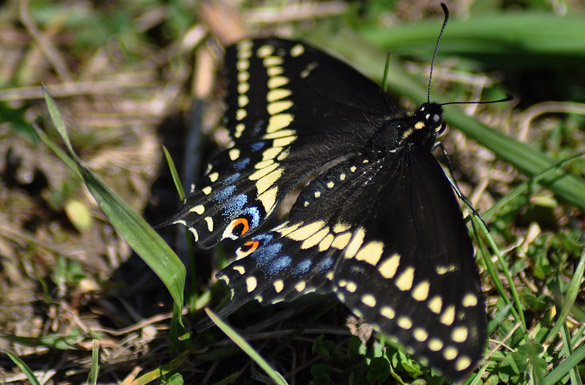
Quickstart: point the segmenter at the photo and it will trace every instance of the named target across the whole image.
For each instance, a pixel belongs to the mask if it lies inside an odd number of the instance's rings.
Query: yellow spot
[[[241,51],[248,50],[252,49],[253,43],[250,39],[246,39],[241,41],[237,44],[237,49]]]
[[[262,136],[262,139],[267,139],[267,140],[286,137],[293,136],[295,136],[296,131],[292,129],[279,129],[278,131],[269,133]],[[273,117],[269,118],[269,122],[275,117],[280,116],[288,115],[291,117],[290,121],[292,121],[292,115],[288,114],[280,114]],[[270,123],[269,123],[269,127],[270,127]]]
[[[272,102],[267,105],[267,110],[270,115],[275,115],[280,113],[289,109],[293,106],[293,102],[289,100],[286,100],[282,101],[278,101]]]
[[[305,281],[301,281],[295,285],[295,288],[299,293],[303,291],[306,287],[306,283]]]
[[[333,278],[333,273],[334,272],[330,271],[326,274],[325,278],[329,280],[332,280]]]
[[[245,107],[249,102],[249,98],[245,95],[239,95],[238,100],[238,106],[241,107]]]
[[[414,268],[412,267],[408,267],[408,268],[404,270],[398,278],[395,284],[400,290],[405,291],[410,290],[412,286],[413,282],[414,274]]]
[[[330,189],[334,187],[334,183],[332,182],[328,182],[326,186]]]
[[[288,235],[287,237],[294,240],[299,241],[303,241],[307,239],[325,226],[325,221],[316,221],[303,226]]]
[[[356,259],[361,260],[366,262],[374,266],[376,266],[382,255],[384,246],[382,242],[377,241],[373,241],[368,243],[357,252]]]
[[[315,198],[319,198],[321,196],[321,192],[320,191],[316,191],[314,194]]]
[[[412,296],[415,300],[419,301],[423,301],[427,299],[428,297],[429,290],[430,286],[429,282],[425,280],[421,282],[416,285],[412,292]]]
[[[346,290],[352,293],[353,293],[357,290],[357,286],[353,281],[352,283],[351,281],[347,283]]]
[[[413,130],[411,129],[409,129],[405,131],[404,132],[402,136],[403,139],[405,139],[409,137],[412,134]]]
[[[332,243],[335,238],[333,234],[330,233],[320,242],[318,247],[320,252],[327,250],[331,247]]]
[[[258,180],[262,178],[277,169],[278,169],[279,165],[278,163],[274,163],[273,161],[268,161],[269,163],[265,167],[260,169],[252,174],[248,177],[251,180]]]
[[[270,56],[274,51],[274,46],[270,45],[263,45],[257,49],[257,56],[260,58],[264,58]]]
[[[396,273],[398,267],[400,262],[400,257],[398,254],[394,254],[388,258],[380,265],[378,269],[380,273],[384,278],[389,279],[393,278]]]
[[[242,123],[238,123],[235,127],[235,134],[234,134],[236,138],[240,137],[243,132],[245,129],[245,125]]]
[[[207,186],[203,188],[202,191],[205,195],[209,195],[212,191],[212,187],[211,186]]]
[[[268,91],[266,99],[267,99],[267,102],[272,102],[286,98],[292,94],[291,90],[287,89],[272,89]]]
[[[346,175],[345,173],[341,173],[339,177],[340,181],[344,181],[346,179]]]
[[[241,274],[241,275],[245,274],[245,268],[242,266],[241,266],[237,265],[239,266],[233,266],[233,270],[234,270]]]
[[[279,66],[274,66],[276,67],[268,67],[266,71],[269,77],[274,77],[283,73],[284,71],[284,69],[283,68]]]
[[[477,305],[478,301],[477,297],[473,294],[469,293],[465,295],[463,299],[462,304],[465,307],[473,307]]]
[[[267,84],[269,89],[273,89],[281,87],[289,83],[289,79],[283,76],[276,76],[269,79]]]
[[[188,226],[189,231],[193,234],[195,242],[197,242],[199,238],[198,233],[195,228],[189,227]]]
[[[296,45],[292,47],[290,51],[290,55],[293,57],[297,57],[303,54],[304,52],[304,46],[300,44],[296,44]]]
[[[433,338],[429,341],[428,346],[431,351],[438,351],[442,349],[443,347],[443,342],[440,340],[436,338]]]
[[[249,88],[249,84],[246,82],[242,82],[238,84],[238,93],[241,94],[245,94],[248,92]]]
[[[380,314],[386,318],[389,319],[394,319],[395,315],[396,314],[394,309],[393,308],[388,306],[385,306],[380,309]]]
[[[204,220],[206,221],[208,229],[209,232],[213,232],[213,226],[214,228],[213,219],[210,217],[205,217]]]
[[[290,149],[287,148],[278,155],[276,159],[279,161],[282,161],[288,157],[290,153]],[[295,138],[296,140],[296,137]]]
[[[289,145],[295,141],[297,137],[295,136],[289,136],[291,137],[286,137],[282,138],[274,139],[273,146],[276,147],[283,147]]]
[[[248,293],[249,293],[255,290],[257,286],[257,282],[256,278],[252,276],[253,277],[248,277],[246,280],[246,284]]]
[[[329,227],[325,227],[304,241],[301,246],[301,249],[308,249],[316,245],[321,242],[322,239],[329,234]]]
[[[450,361],[456,358],[458,354],[458,353],[457,349],[454,347],[448,346],[450,347],[445,348],[443,352],[443,355],[445,359]]]
[[[424,329],[420,328],[416,328],[413,333],[414,338],[418,341],[421,342],[423,342],[427,340],[428,336],[428,334]]]
[[[244,119],[247,115],[247,111],[245,109],[241,109],[241,108],[236,111],[236,119],[239,121]]]
[[[438,296],[435,296],[429,301],[428,306],[429,308],[433,313],[438,314],[441,312],[442,308],[442,298]]]
[[[361,300],[366,306],[371,307],[375,307],[377,302],[374,296],[370,294],[367,294],[362,296]]]
[[[263,161],[273,159],[282,151],[282,147],[271,147],[263,152],[262,157],[263,155]]]
[[[458,371],[462,371],[467,369],[471,365],[471,361],[469,357],[465,356],[461,356],[456,362],[455,365],[455,369]]]
[[[339,222],[340,223],[335,224],[333,228],[333,232],[335,233],[339,233],[347,231],[351,226],[348,224],[343,223]]]
[[[440,275],[443,275],[447,273],[454,272],[458,270],[457,266],[453,265],[449,265],[447,266],[437,266],[436,269],[436,273]]]
[[[352,234],[349,232],[338,235],[331,244],[331,247],[341,250],[345,248],[349,242],[351,238]]]
[[[276,132],[284,128],[289,126],[294,119],[292,114],[286,113],[282,113],[280,114],[272,115],[269,119],[268,125],[266,131],[268,134]],[[286,134],[290,135],[294,135],[295,131],[291,130],[289,132],[288,129]],[[265,134],[264,139],[274,139],[275,136],[271,137]]]
[[[263,177],[256,183],[257,191],[258,194],[261,194],[276,183],[280,178],[282,176],[283,170],[279,168]]]
[[[239,72],[240,71],[246,71],[249,67],[250,63],[249,60],[242,59],[237,61],[236,66]]]
[[[213,172],[215,173],[209,174],[209,179],[212,183],[217,181],[217,180],[219,176],[219,174],[217,172]]]
[[[452,326],[455,316],[455,309],[452,305],[447,307],[447,308],[442,314],[440,318],[440,322],[448,326]]]
[[[341,287],[345,287],[347,285],[347,281],[342,279],[343,280],[339,280],[338,285]]]
[[[276,201],[277,191],[278,193],[278,188],[275,186],[261,194],[257,197],[262,203],[266,212],[269,213],[274,205]]]
[[[265,67],[272,67],[280,65],[283,63],[283,58],[279,57],[266,57],[265,59],[264,57],[263,63]]]
[[[451,335],[451,339],[455,342],[461,343],[466,341],[468,336],[468,328],[464,326],[459,326],[461,327],[457,327],[452,331]]]
[[[415,126],[415,129],[419,130],[424,128],[425,127],[425,123],[421,121],[420,121],[416,123],[415,122],[414,128]]]
[[[243,83],[248,81],[250,76],[249,72],[245,71],[243,72],[239,72],[237,76],[238,82]]]
[[[412,322],[410,318],[406,317],[400,317],[398,320],[398,325],[402,328],[407,330],[411,328],[412,326]]]
[[[205,209],[203,205],[197,205],[195,206],[188,211],[190,212],[194,212],[198,214],[199,215],[203,214],[205,211]]]
[[[238,159],[240,155],[240,150],[236,148],[230,149],[228,153],[231,160],[234,161]]]
[[[269,170],[271,171],[279,165],[273,162],[275,161],[271,160],[267,160],[265,161],[261,161],[257,163],[254,165],[255,169],[264,169],[270,166],[274,168],[272,168]],[[260,178],[255,178],[258,179]]]
[[[361,246],[365,237],[365,233],[364,229],[360,227],[355,231],[353,236],[345,251],[344,257],[347,259],[350,259],[354,257]]]

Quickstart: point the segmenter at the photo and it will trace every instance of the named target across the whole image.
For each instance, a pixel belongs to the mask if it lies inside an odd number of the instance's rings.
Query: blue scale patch
[[[234,169],[241,171],[247,167],[250,162],[250,158],[245,158],[233,164]]]
[[[243,210],[244,206],[247,202],[248,198],[245,194],[240,194],[231,198],[229,201],[224,204],[224,208],[223,215],[229,218],[235,218],[239,216]],[[228,189],[228,188],[221,191]]]
[[[258,142],[251,145],[251,148],[253,152],[256,152],[260,150],[264,147],[266,143],[264,142]]]
[[[236,181],[236,180],[240,178],[241,174],[239,173],[234,173],[234,174],[224,179],[221,183],[225,185],[229,185]]]
[[[274,244],[270,244],[266,246],[262,246],[252,253],[250,257],[252,257],[256,262],[258,266],[262,266],[269,262],[278,255],[282,248],[282,243],[276,243]]]
[[[290,265],[292,261],[291,257],[284,255],[286,256],[282,256],[271,262],[265,270],[266,271],[268,275],[273,276],[277,275],[279,273]]]
[[[292,274],[297,275],[304,274],[308,272],[312,264],[312,262],[308,259],[306,259],[302,261],[293,269]]]
[[[213,196],[213,200],[217,202],[220,202],[225,200],[232,196],[235,190],[235,186],[231,185],[233,186],[228,186],[225,188],[219,191]]]
[[[317,268],[320,272],[324,272],[329,270],[332,266],[334,262],[333,258],[328,256],[326,257],[318,263]]]
[[[245,210],[241,211],[241,214],[250,216],[250,220],[249,227],[250,225],[250,230],[254,229],[259,226],[260,220],[260,212],[257,207],[251,206],[253,207],[246,208]]]

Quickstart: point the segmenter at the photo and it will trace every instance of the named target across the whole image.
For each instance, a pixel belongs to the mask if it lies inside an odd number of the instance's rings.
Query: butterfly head
[[[434,103],[425,103],[421,105],[412,118],[413,120],[412,125],[413,129],[409,133],[409,135],[404,138],[408,143],[420,144],[429,148],[433,146],[437,136],[444,132],[446,124],[442,117],[443,111],[441,105]]]

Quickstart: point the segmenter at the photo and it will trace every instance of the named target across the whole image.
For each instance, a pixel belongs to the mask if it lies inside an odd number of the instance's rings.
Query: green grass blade
[[[99,373],[100,353],[100,346],[98,341],[94,339],[92,349],[92,355],[90,371],[88,375],[88,378],[86,382],[87,385],[96,385],[97,383]]]
[[[8,352],[5,352],[8,356],[20,369],[26,376],[29,381],[30,381],[31,385],[40,385],[40,383],[37,378],[33,371],[23,362],[19,357],[12,353]]]
[[[179,309],[183,307],[183,298],[186,270],[181,261],[167,244],[144,220],[110,190],[95,174],[80,162],[71,145],[68,137],[66,128],[56,105],[46,88],[43,89],[49,112],[57,129],[71,156],[76,162],[77,171],[103,211],[114,227],[124,238],[133,249],[149,266],[165,284]]]
[[[254,348],[240,335],[227,324],[221,320],[218,316],[209,309],[205,308],[206,313],[217,326],[239,347],[253,360],[261,367],[276,384],[283,385],[287,384],[286,380],[266,362],[262,356],[254,350]]]
[[[165,157],[171,173],[172,178],[178,193],[181,201],[185,200],[185,193],[182,185],[175,165],[171,155],[166,147],[162,146]]]
[[[560,16],[552,13],[534,12],[507,12],[472,16],[467,19],[451,18],[440,46],[439,56],[455,55],[473,58],[500,68],[525,68],[536,63],[573,63],[577,60],[585,60],[585,40],[583,36],[583,27],[585,20],[584,15],[574,15]],[[397,55],[414,55],[422,58],[427,57],[434,48],[442,20],[398,25],[394,28],[390,27],[367,26],[360,30],[361,37],[376,45],[390,50]]]
[[[543,385],[553,385],[558,384],[560,380],[571,372],[581,361],[585,360],[585,344],[581,344],[569,357],[545,376],[544,383]]]

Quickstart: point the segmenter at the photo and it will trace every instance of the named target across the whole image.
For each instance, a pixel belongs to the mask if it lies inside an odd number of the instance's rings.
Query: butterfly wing
[[[212,159],[200,184],[188,197],[182,210],[167,222],[185,224],[194,235],[199,248],[211,248],[224,238],[235,239],[252,234],[262,225],[289,191],[324,166],[349,156],[367,142],[377,124],[400,113],[394,102],[374,83],[347,65],[305,44],[276,38],[246,40],[228,48],[226,52],[225,69],[227,86],[225,123],[235,144]]]
[[[486,335],[484,306],[471,242],[459,207],[450,185],[440,166],[426,147],[416,146],[375,159],[371,156],[355,156],[333,167],[310,183],[301,193],[285,225],[254,237],[238,250],[239,259],[218,274],[233,289],[232,307],[254,298],[266,303],[288,300],[310,291],[325,292],[332,291],[356,314],[405,345],[408,351],[453,379],[460,379],[476,366],[484,347]]]

